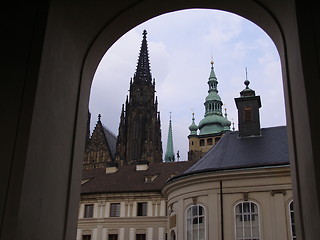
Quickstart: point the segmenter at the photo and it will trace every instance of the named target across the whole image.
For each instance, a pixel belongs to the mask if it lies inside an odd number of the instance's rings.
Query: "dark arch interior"
[[[317,139],[320,133],[317,112],[319,80],[319,53],[320,45],[318,31],[319,16],[316,16],[316,6],[301,0],[286,0],[279,2],[275,0],[249,1],[225,0],[207,1],[178,0],[174,1],[128,1],[89,3],[82,1],[67,3],[52,0],[19,5],[11,4],[3,16],[5,25],[3,28],[6,44],[2,55],[5,60],[3,76],[6,80],[3,93],[3,134],[5,141],[3,152],[4,160],[1,170],[0,224],[1,228],[0,239],[35,239],[39,238],[52,239],[74,239],[78,212],[78,207],[75,203],[79,200],[79,186],[84,145],[85,125],[91,81],[96,68],[106,50],[122,35],[137,24],[164,13],[189,8],[202,8],[226,10],[240,15],[255,23],[267,32],[276,45],[281,59],[288,121],[290,152],[293,181],[295,208],[297,215],[299,228],[298,235],[299,239],[316,239],[319,235],[320,213],[319,185],[320,180],[318,160],[320,156]]]

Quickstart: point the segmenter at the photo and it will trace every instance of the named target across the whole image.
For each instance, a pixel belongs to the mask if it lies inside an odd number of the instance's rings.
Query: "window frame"
[[[192,225],[196,225],[194,223],[193,224],[194,219],[198,219],[197,223],[198,221],[199,223],[199,218],[203,216],[203,220],[204,224],[203,223],[204,229],[204,239],[202,240],[207,240],[207,218],[206,213],[207,215],[207,210],[205,206],[201,204],[197,203],[198,204],[193,204],[188,206],[185,211],[185,232],[185,239],[188,240],[200,240],[199,236],[199,232],[200,228],[199,229],[199,224],[197,224],[198,225],[197,230],[198,234],[197,238],[194,238],[194,236],[191,236],[191,239],[188,238],[188,218],[189,220],[188,213],[189,209],[190,209],[196,206],[198,207],[198,213],[197,215],[193,215],[192,210],[191,211],[191,215],[190,220],[191,218],[192,224]],[[202,207],[203,211],[202,209],[203,212],[200,216],[199,212],[199,207]],[[196,218],[192,217],[195,216],[198,218]],[[192,227],[191,231],[192,233],[192,229],[193,229]]]
[[[296,240],[297,239],[296,232],[296,224],[295,224],[296,222],[294,218],[294,209],[293,200],[291,200],[288,205],[289,220],[290,226],[289,225],[290,229],[291,237],[292,240]],[[293,235],[293,225],[295,230],[295,232],[294,230],[295,235]],[[294,220],[293,224],[292,222],[292,216]],[[291,208],[292,205],[292,210]]]
[[[110,203],[110,212],[109,217],[120,217],[121,211],[121,207],[120,203]],[[116,208],[114,213],[113,209],[114,211],[113,206],[117,206],[118,209],[117,210]]]
[[[147,216],[148,214],[148,202],[137,202],[137,209],[136,216]],[[144,214],[144,210],[143,206],[145,203],[145,212]],[[139,205],[141,205],[141,212],[139,206]]]
[[[237,202],[234,206],[234,235],[235,233],[234,238],[236,240],[244,240],[248,239],[257,240],[261,240],[261,218],[260,207],[258,203],[254,201],[250,200],[246,201],[241,201]],[[248,217],[248,213],[250,217],[249,218],[245,220],[242,218],[244,220],[240,220],[240,221],[242,224],[242,237],[237,237],[237,216],[239,215],[237,212],[237,205],[238,207],[241,203],[242,205],[245,203],[253,204],[257,207],[257,211],[256,213],[254,212],[245,212],[247,215],[244,216],[244,211],[240,213],[242,217]],[[258,238],[255,238],[252,233],[253,233],[252,229],[253,229],[252,221],[253,223],[252,217],[257,217],[258,223],[258,234],[259,234]],[[245,233],[244,228],[245,222],[250,222],[251,236],[246,236]],[[256,214],[258,216],[252,216],[252,214]]]
[[[83,218],[93,218],[94,214],[94,204],[92,203],[93,204],[89,203],[91,204],[84,204],[84,209]],[[88,208],[91,207],[91,211],[87,211],[87,207]],[[89,213],[91,214],[86,214]]]
[[[141,240],[141,237],[140,239],[139,236],[144,238],[142,240],[146,240],[146,234],[136,234],[135,237],[136,240]]]

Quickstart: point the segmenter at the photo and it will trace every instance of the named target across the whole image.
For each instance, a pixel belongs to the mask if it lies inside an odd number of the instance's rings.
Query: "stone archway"
[[[300,0],[269,1],[265,0],[259,1],[217,0],[213,1],[201,0],[128,1],[90,3],[83,1],[65,3],[53,0],[52,1],[22,5],[11,5],[7,10],[7,18],[16,20],[5,21],[6,51],[2,52],[7,62],[3,77],[7,79],[3,94],[4,102],[8,104],[2,109],[5,116],[12,116],[10,121],[4,121],[3,136],[8,136],[3,151],[5,161],[1,170],[1,188],[4,193],[0,198],[1,222],[1,239],[35,238],[56,239],[74,239],[78,211],[76,203],[79,199],[79,186],[85,135],[85,124],[91,81],[96,68],[103,54],[118,38],[131,28],[144,21],[163,13],[190,8],[204,8],[226,10],[240,15],[254,22],[267,32],[277,47],[281,59],[289,130],[292,173],[294,186],[297,217],[301,219],[300,239],[314,239],[319,236],[320,210],[320,167],[317,161],[320,156],[318,145],[319,125],[319,116],[316,116],[319,99],[317,91],[319,84],[319,37],[317,30],[319,18],[315,13],[315,7]]]

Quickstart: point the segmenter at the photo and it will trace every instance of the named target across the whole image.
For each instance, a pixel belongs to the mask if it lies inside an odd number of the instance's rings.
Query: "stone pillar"
[[[135,229],[134,228],[130,228],[129,236],[129,240],[134,240],[135,238]]]
[[[107,239],[108,229],[106,228],[102,228],[102,231],[101,240],[107,240],[108,238]]]
[[[147,237],[146,235],[147,239],[148,240],[153,240],[153,228],[151,227],[150,226],[147,230]]]
[[[94,203],[93,216],[93,218],[98,218],[98,203]]]
[[[147,216],[151,217],[152,215],[153,217],[152,210],[153,210],[152,206],[152,204],[153,206],[152,201],[148,201],[147,204]]]
[[[137,216],[137,202],[133,202],[132,209],[132,215],[130,216],[135,217]]]
[[[125,217],[125,212],[126,206],[125,202],[121,202],[120,205],[120,217]]]
[[[82,240],[82,230],[81,229],[77,229],[77,233],[76,240]]]
[[[105,216],[104,214],[105,218],[111,217],[110,216],[110,202],[106,202],[105,207]]]
[[[97,237],[97,228],[94,228],[92,232],[92,240],[98,240]]]
[[[158,234],[158,240],[164,240],[165,238],[164,228],[163,227],[159,227]]]
[[[184,240],[184,227],[185,223],[184,218],[184,203],[183,199],[181,199],[178,201],[177,208],[177,230],[176,234],[177,240]],[[169,236],[169,233],[168,234]]]
[[[166,202],[163,200],[161,200],[160,205],[160,214],[158,215],[162,216],[166,216]]]
[[[83,218],[84,214],[84,205],[82,202],[80,205],[79,214],[78,218],[81,219]]]
[[[274,210],[275,228],[276,240],[288,239],[288,235],[287,230],[288,229],[286,221],[286,217],[288,217],[288,212],[286,211],[285,204],[284,196],[285,192],[271,192],[272,196],[273,194],[274,206]]]
[[[124,240],[124,228],[120,228],[119,231],[119,240]]]

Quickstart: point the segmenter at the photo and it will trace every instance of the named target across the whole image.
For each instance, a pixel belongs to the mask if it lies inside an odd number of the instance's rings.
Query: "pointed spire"
[[[165,155],[165,162],[174,162],[175,160],[175,156],[173,148],[173,141],[172,130],[171,115],[171,111],[170,113],[169,127],[168,132],[167,147]]]
[[[101,114],[98,114],[98,122],[101,122]]]
[[[148,31],[144,30],[142,36],[143,34],[143,38],[142,42],[139,56],[137,65],[136,72],[134,76],[134,81],[138,81],[147,82],[151,83],[152,79],[151,73],[150,70],[149,58],[147,42],[146,36]]]

